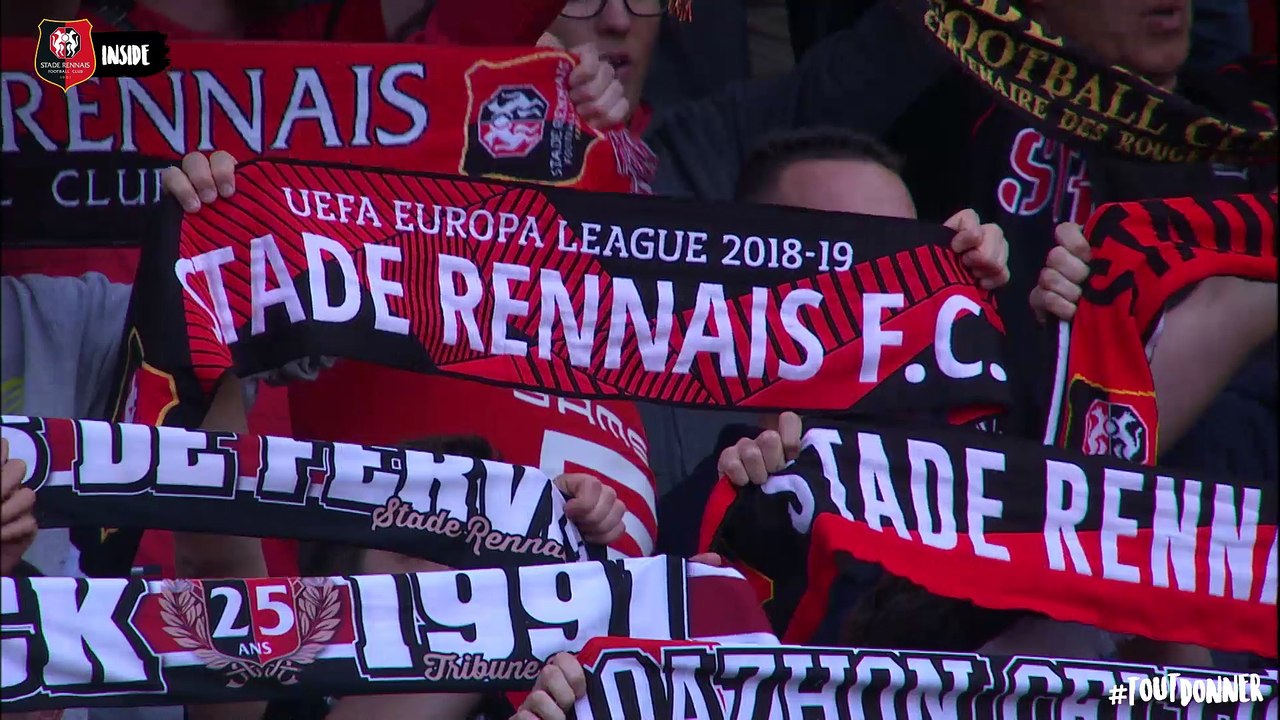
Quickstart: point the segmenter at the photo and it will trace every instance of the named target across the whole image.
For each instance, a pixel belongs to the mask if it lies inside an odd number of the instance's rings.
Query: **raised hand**
[[[208,156],[198,152],[189,153],[182,159],[180,167],[171,166],[162,173],[162,189],[177,199],[186,212],[196,212],[205,204],[212,203],[220,197],[227,198],[235,194],[235,170],[237,162],[229,152],[216,151]]]

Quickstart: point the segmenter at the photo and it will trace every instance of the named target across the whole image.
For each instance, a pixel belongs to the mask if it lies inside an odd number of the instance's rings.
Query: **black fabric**
[[[975,652],[1023,618],[1036,616],[1036,613],[983,608],[969,601],[937,595],[906,579],[883,572],[870,590],[862,593],[846,614],[839,613],[839,605],[832,604],[828,620],[842,619],[835,642],[839,646],[941,652]],[[846,555],[837,557],[837,563],[856,563]],[[824,644],[815,637],[814,644]]]
[[[809,125],[839,125],[875,135],[885,132],[910,104],[950,67],[945,57],[922,51],[922,38],[889,3],[876,3],[854,27],[832,35],[814,47],[791,73],[778,78],[734,84],[716,95],[660,114],[646,138],[660,159],[654,190],[658,194],[727,200],[732,194],[741,162],[759,139],[773,131]]]
[[[811,645],[838,647],[846,644],[847,624],[849,613],[867,598],[886,574],[880,565],[861,561],[848,555],[842,554],[835,558],[840,572],[833,582],[829,593],[828,606],[831,610],[823,619],[810,640]]]
[[[719,477],[717,469],[719,456],[722,452],[742,439],[754,438],[762,432],[761,428],[745,424],[730,424],[721,428],[712,453],[704,458],[694,469],[685,480],[659,498],[657,509],[658,521],[658,534],[655,553],[686,557],[690,557],[698,552],[699,532],[704,511]]]
[[[1041,436],[1047,376],[1024,370],[1052,367],[1053,329],[1038,324],[1027,301],[1054,243],[1054,231],[1059,222],[1085,223],[1092,208],[1103,203],[1152,198],[1258,192],[1275,187],[1275,166],[1233,168],[1206,163],[1181,165],[1141,163],[1064,150],[1029,127],[1022,117],[998,103],[961,70],[952,70],[915,102],[887,136],[888,143],[905,157],[904,175],[922,220],[941,221],[965,207],[975,208],[984,222],[998,223],[1008,239],[1011,280],[997,295],[1001,315],[1006,324],[1006,350],[1015,402],[1005,430],[1027,437]],[[1258,90],[1252,84],[1224,82],[1215,74],[1189,76],[1182,89],[1197,102],[1238,108],[1222,113],[1231,119],[1249,111],[1247,97]]]
[[[803,58],[807,51],[825,37],[834,32],[850,27],[869,9],[879,0],[786,0],[789,33],[792,47],[797,61]]]
[[[324,697],[304,700],[277,700],[269,702],[261,720],[322,720],[327,717],[330,711],[328,700]]]
[[[659,495],[668,494],[683,486],[687,478],[700,477],[701,467],[707,457],[716,458],[723,446],[719,444],[721,438],[732,427],[740,425],[753,425],[760,419],[757,413],[668,407],[651,403],[636,403],[645,428],[649,452],[649,462],[655,478]],[[663,524],[659,523],[659,533],[663,533]]]
[[[671,107],[710,95],[731,82],[742,81],[749,77],[749,63],[746,10],[742,3],[734,0],[715,2],[699,2],[690,21],[681,21],[668,14],[662,17],[660,30],[644,92],[644,99],[653,107],[661,109]]]
[[[328,716],[331,709],[328,699],[322,698],[305,700],[271,701],[263,715],[261,720],[322,720]],[[504,695],[495,693],[482,696],[480,707],[470,717],[476,720],[498,720],[511,717],[516,710]]]
[[[44,575],[33,565],[25,560],[19,560],[10,573],[11,576],[16,578],[27,577],[40,577]]]

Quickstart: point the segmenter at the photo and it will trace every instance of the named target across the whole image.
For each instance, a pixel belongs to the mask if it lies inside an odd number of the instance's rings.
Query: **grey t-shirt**
[[[97,272],[78,277],[53,277],[34,275],[0,277],[0,384],[3,413],[102,420],[107,415],[118,351],[132,286],[111,282]]]
[[[34,275],[0,277],[0,409],[5,414],[96,419],[106,418],[119,345],[130,298],[130,286],[111,282],[97,272],[78,277],[54,277]],[[42,530],[23,558],[45,575],[79,576],[78,555],[65,529]]]
[[[5,414],[96,419],[106,418],[120,342],[132,287],[112,282],[97,272],[78,277],[53,277],[34,275],[0,277],[0,410]],[[66,529],[42,529],[23,558],[46,576],[80,576],[79,557]],[[64,720],[107,717],[81,709],[66,710]]]

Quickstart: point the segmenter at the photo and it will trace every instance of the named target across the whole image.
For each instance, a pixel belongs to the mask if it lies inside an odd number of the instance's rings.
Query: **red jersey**
[[[490,441],[505,462],[537,467],[552,477],[568,472],[582,472],[597,476],[616,491],[626,507],[624,535],[610,547],[627,557],[652,554],[656,537],[656,484],[648,462],[648,444],[637,407],[631,402],[567,399],[439,376],[429,376],[346,360],[321,374],[318,381],[291,385],[290,400],[294,431],[298,437],[369,444],[396,444],[437,435],[478,435]]]

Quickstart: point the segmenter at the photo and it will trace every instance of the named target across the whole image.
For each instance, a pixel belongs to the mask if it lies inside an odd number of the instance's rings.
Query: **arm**
[[[266,567],[260,539],[253,538],[174,532],[175,569],[178,577],[211,578],[242,578],[267,576]],[[219,387],[201,428],[205,430],[236,432],[247,432],[247,421],[240,380],[227,374]],[[244,702],[202,706],[188,706],[188,720],[260,720],[266,707],[266,702]]]
[[[740,161],[761,138],[772,132],[807,125],[834,124],[877,136],[883,135],[918,98],[950,70],[949,61],[923,42],[919,32],[887,1],[872,6],[854,27],[834,34],[812,48],[795,70],[783,77],[734,83],[720,93],[662,114],[646,139],[661,159],[655,189],[660,194],[727,200],[731,196]]]
[[[1277,284],[1221,276],[1208,278],[1198,283],[1184,301],[1165,312],[1163,330],[1148,351],[1160,422],[1157,454],[1171,450],[1241,367],[1257,347],[1277,333]],[[1074,317],[1082,286],[1089,276],[1090,248],[1078,224],[1063,224],[1055,232],[1058,246],[1052,249],[1029,302],[1041,321],[1050,316],[1069,322]]]
[[[1255,349],[1277,332],[1277,284],[1230,277],[1212,277],[1200,282],[1183,302],[1167,311],[1162,332],[1155,346],[1151,361],[1160,425],[1158,453],[1172,448],[1247,360]]]

